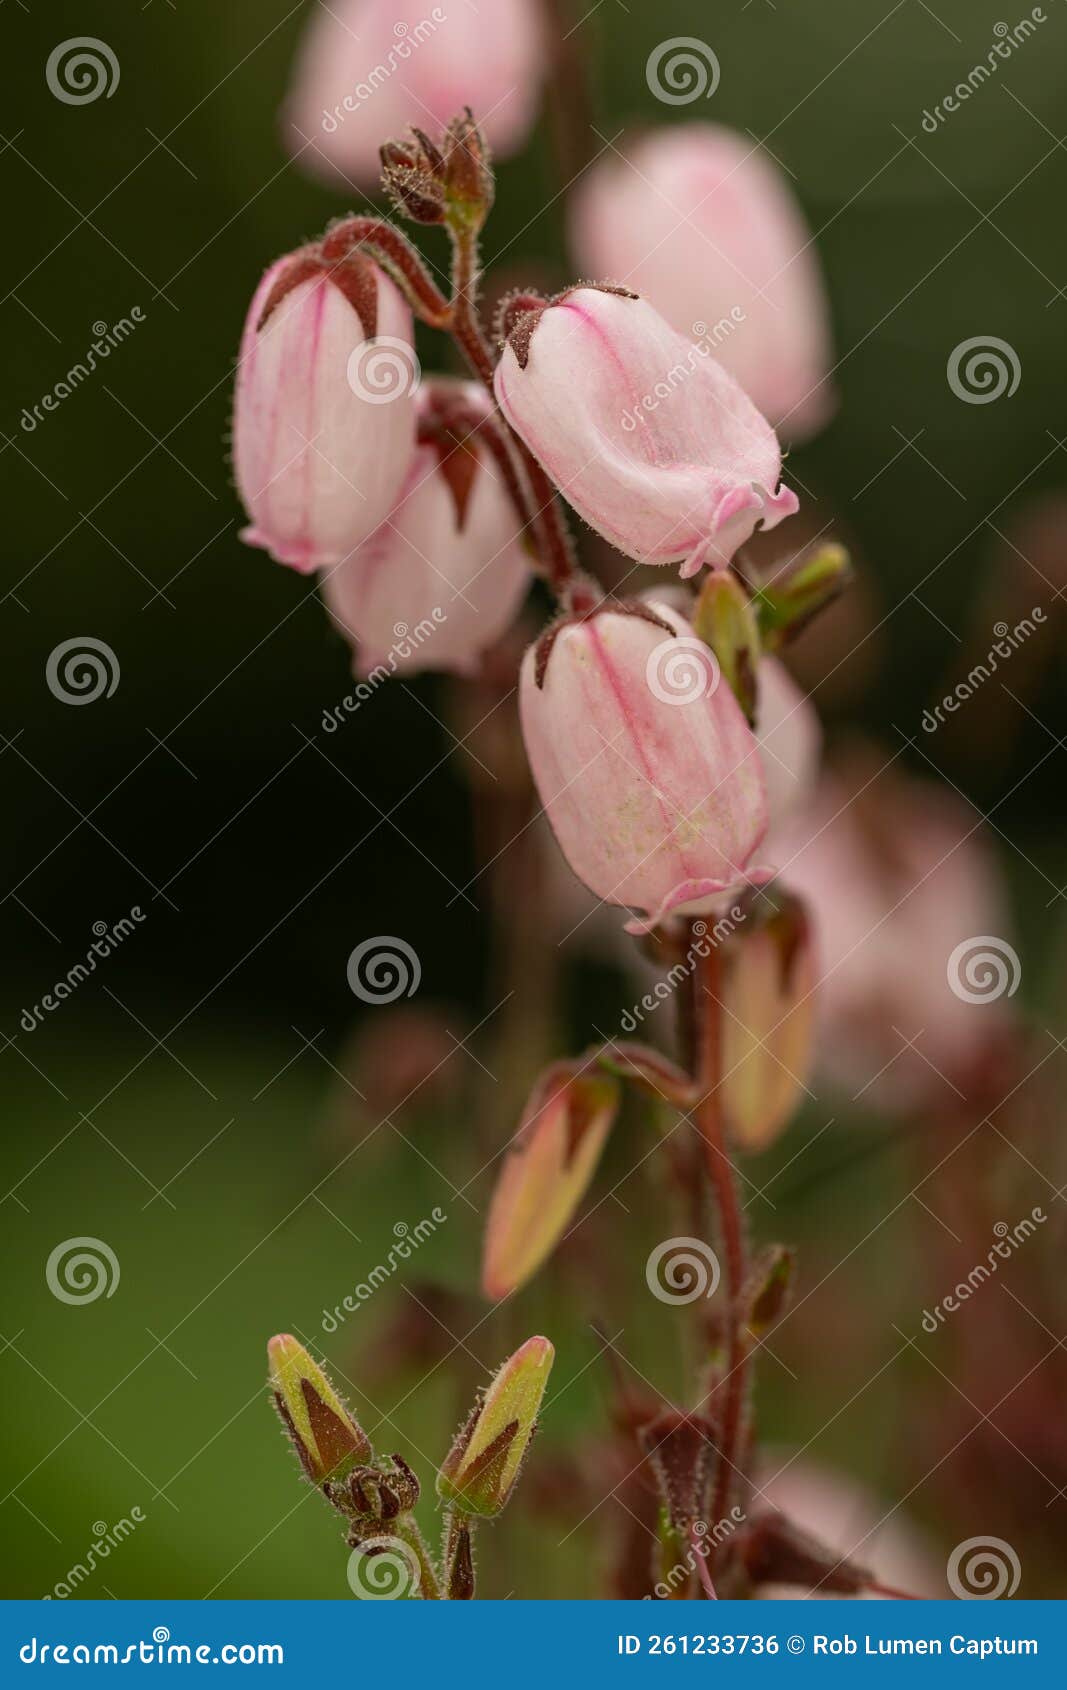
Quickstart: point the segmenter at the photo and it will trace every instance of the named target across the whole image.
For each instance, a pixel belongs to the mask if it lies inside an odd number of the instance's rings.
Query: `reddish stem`
[[[746,1406],[749,1348],[742,1323],[742,1292],[747,1272],[745,1232],[732,1163],[726,1147],[719,1092],[722,1070],[721,964],[717,951],[713,946],[700,958],[697,975],[695,1009],[697,1033],[697,1076],[702,1095],[694,1114],[704,1147],[705,1162],[718,1209],[725,1260],[726,1288],[729,1302],[725,1399],[721,1420],[712,1519],[726,1519],[734,1475],[739,1468]],[[692,942],[699,954],[695,935]]]
[[[398,281],[417,314],[430,326],[445,330],[451,325],[452,307],[433,281],[422,258],[403,233],[394,225],[376,217],[361,216],[344,219],[328,231],[321,244],[322,255],[329,261],[341,261],[355,246],[365,246]]]
[[[539,539],[547,580],[558,597],[562,594],[576,574],[572,543],[553,483],[520,438],[508,426],[508,435],[513,442],[533,494],[533,508],[529,516],[530,525]],[[477,312],[478,260],[478,237],[468,229],[453,229],[452,233],[455,256],[454,298],[452,316],[452,333],[475,373],[495,400],[493,355]]]
[[[696,1529],[696,1522],[691,1522],[689,1529],[690,1542],[696,1561],[698,1574],[707,1599],[716,1600],[717,1595],[707,1562],[703,1539]]]

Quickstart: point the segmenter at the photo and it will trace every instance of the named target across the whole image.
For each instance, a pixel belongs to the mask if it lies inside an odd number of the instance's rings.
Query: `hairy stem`
[[[417,316],[430,326],[445,330],[451,326],[452,307],[433,281],[421,256],[402,231],[393,224],[376,217],[360,216],[343,219],[329,230],[322,243],[322,255],[329,261],[341,261],[354,247],[363,246],[397,282]]]
[[[728,1300],[727,1373],[724,1383],[724,1404],[720,1423],[719,1458],[715,1481],[712,1519],[717,1522],[727,1516],[733,1480],[740,1466],[746,1407],[750,1349],[743,1325],[742,1292],[747,1273],[746,1237],[734,1169],[726,1146],[719,1091],[722,1073],[721,961],[713,946],[699,960],[696,989],[697,1077],[702,1094],[694,1113],[704,1149],[704,1157],[719,1217],[725,1262],[725,1277]]]
[[[691,1522],[689,1529],[689,1536],[699,1578],[707,1599],[717,1600],[717,1593],[707,1563],[707,1552],[704,1545],[704,1541],[697,1529],[696,1522]]]
[[[417,1523],[411,1513],[398,1517],[393,1527],[394,1534],[410,1548],[418,1561],[420,1572],[420,1596],[424,1599],[441,1599],[441,1592],[439,1579],[427,1546]]]
[[[527,513],[529,525],[537,538],[547,581],[558,596],[575,577],[573,544],[553,483],[522,441],[508,426],[507,431],[521,463],[532,492],[532,510]],[[477,234],[468,227],[451,227],[454,250],[454,291],[451,326],[452,334],[473,370],[495,400],[493,355],[476,307],[479,278],[479,250]]]

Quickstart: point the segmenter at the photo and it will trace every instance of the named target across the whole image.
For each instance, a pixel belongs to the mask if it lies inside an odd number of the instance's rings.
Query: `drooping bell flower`
[[[483,123],[489,144],[502,157],[520,150],[534,122],[547,62],[538,0],[480,0],[480,4],[429,5],[423,0],[333,0],[331,6],[314,6],[298,67],[282,120],[286,143],[307,169],[330,175],[339,173],[363,189],[376,190],[380,173],[379,150],[385,138],[398,135],[410,124],[433,132],[469,105]]]
[[[365,676],[383,665],[393,674],[424,669],[469,671],[481,653],[501,637],[517,613],[530,578],[529,558],[522,538],[520,521],[484,429],[492,408],[485,391],[471,383],[432,380],[419,393],[417,443],[396,503],[375,533],[337,567],[323,574],[323,594],[336,622],[355,645],[357,674]]]
[[[234,463],[238,489],[252,522],[241,538],[303,573],[336,565],[375,530],[389,512],[409,467],[414,442],[416,365],[411,312],[396,286],[368,257],[357,251],[340,260],[327,260],[316,246],[277,261],[266,273],[255,294],[244,329],[237,374],[234,416]]]
[[[681,337],[649,302],[621,291],[581,285],[521,316],[510,334],[496,373],[496,396],[505,415],[578,513],[623,554],[646,564],[681,563],[683,576],[695,575],[703,563],[724,568],[758,525],[772,527],[799,508],[795,493],[780,485],[781,452],[773,429],[709,350]]]
[[[608,278],[646,296],[682,335],[695,342],[704,341],[789,443],[801,441],[824,425],[834,405],[828,379],[831,346],[825,286],[811,234],[787,180],[771,157],[748,137],[716,124],[694,123],[654,131],[637,143],[626,158],[607,152],[579,185],[572,204],[572,247],[584,273]]]
[[[536,786],[558,842],[573,871],[602,900],[642,912],[629,931],[645,931],[670,914],[701,914],[716,909],[735,888],[767,878],[749,865],[767,825],[766,788],[758,746],[738,704],[706,648],[680,616],[663,604],[603,602],[563,617],[526,653],[520,681],[520,708],[524,737]]]

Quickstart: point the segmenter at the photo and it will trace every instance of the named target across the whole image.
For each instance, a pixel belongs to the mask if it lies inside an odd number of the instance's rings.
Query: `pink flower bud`
[[[644,931],[669,914],[698,914],[714,909],[735,887],[767,876],[748,867],[767,826],[766,790],[758,746],[729,687],[723,682],[709,653],[682,618],[664,606],[622,605],[609,601],[591,614],[561,621],[526,654],[521,675],[520,706],[524,736],[536,785],[561,849],[577,876],[605,902],[638,908],[646,919],[631,924],[630,931]]]
[[[420,393],[418,442],[395,506],[374,534],[323,580],[323,595],[337,623],[358,649],[357,672],[366,675],[383,664],[396,673],[422,669],[468,671],[482,652],[501,637],[517,613],[529,581],[529,560],[520,534],[521,523],[481,426],[493,408],[483,390],[472,384],[439,380],[427,383]]]
[[[496,396],[505,415],[580,515],[625,555],[649,564],[683,563],[682,575],[694,575],[703,563],[724,567],[759,524],[771,528],[798,508],[797,495],[780,485],[781,453],[773,430],[710,352],[678,335],[648,301],[615,291],[580,286],[518,321],[496,372]]]
[[[546,62],[537,0],[485,0],[480,4],[411,4],[404,0],[333,0],[330,6],[315,6],[285,114],[285,138],[292,151],[309,169],[342,174],[361,187],[376,190],[380,173],[379,150],[385,140],[400,137],[409,124],[431,132],[443,127],[468,105],[473,108],[495,153],[507,157],[521,148],[533,124]]]
[[[788,441],[798,441],[822,427],[834,405],[826,376],[831,359],[826,292],[809,231],[784,175],[755,141],[721,126],[697,123],[654,132],[638,143],[627,158],[607,153],[584,180],[573,201],[572,243],[583,272],[613,280],[645,295],[687,339],[709,342],[715,355]]]
[[[369,259],[357,254],[330,265],[311,247],[278,262],[267,271],[253,299],[242,338],[234,412],[234,462],[239,492],[253,522],[241,538],[304,573],[335,565],[373,532],[387,515],[409,467],[414,438],[416,367],[411,312],[396,287]]]

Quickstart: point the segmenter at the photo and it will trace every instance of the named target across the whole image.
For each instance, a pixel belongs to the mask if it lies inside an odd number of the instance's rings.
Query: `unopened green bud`
[[[305,1347],[289,1334],[272,1337],[268,1346],[271,1384],[277,1409],[308,1478],[316,1485],[339,1482],[370,1460],[373,1451],[368,1437],[350,1413],[321,1368],[312,1359]]]
[[[555,1354],[553,1345],[544,1337],[532,1337],[502,1365],[458,1435],[437,1479],[437,1491],[442,1500],[466,1514],[483,1517],[497,1515],[508,1501],[536,1429],[537,1417]]]
[[[851,579],[851,565],[847,551],[840,544],[832,543],[811,548],[801,554],[779,575],[758,588],[755,601],[764,650],[775,651],[798,635],[816,614],[837,598]]]
[[[750,724],[755,722],[757,699],[757,674],[761,649],[760,631],[753,603],[741,582],[732,573],[719,571],[709,574],[697,600],[692,619],[693,630],[710,648],[718,662],[722,675],[737,698]]]

